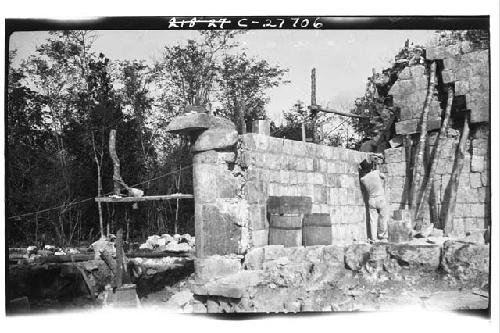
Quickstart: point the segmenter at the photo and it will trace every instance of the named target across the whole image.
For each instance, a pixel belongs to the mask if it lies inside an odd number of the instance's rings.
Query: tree
[[[271,88],[287,82],[283,80],[283,75],[289,71],[276,66],[271,65],[266,61],[248,57],[244,52],[236,55],[227,55],[222,59],[221,72],[218,82],[220,88],[218,96],[221,102],[223,107],[220,113],[237,124],[239,129],[246,129],[245,125],[256,119],[266,119],[265,106],[269,99],[265,92]]]
[[[320,114],[316,122],[320,127],[320,143],[331,146],[340,146],[349,148],[353,148],[354,141],[357,134],[351,124],[351,118],[346,118],[330,114]],[[305,124],[306,138],[312,138],[313,128],[313,120],[309,111],[303,102],[299,100],[289,111],[285,111],[283,115],[284,121],[281,125],[277,126],[271,122],[271,135],[275,137],[279,137],[298,141],[302,141],[302,124]],[[344,128],[351,130],[344,131]]]
[[[218,58],[220,54],[236,46],[232,41],[236,35],[243,32],[235,31],[201,31],[201,41],[189,39],[185,45],[181,44],[164,47],[164,51],[162,57],[155,65],[155,73],[156,78],[165,82],[164,87],[170,87],[166,91],[173,104],[179,105],[181,109],[188,105],[199,105],[209,108],[214,89],[214,84],[219,71],[219,67]]]

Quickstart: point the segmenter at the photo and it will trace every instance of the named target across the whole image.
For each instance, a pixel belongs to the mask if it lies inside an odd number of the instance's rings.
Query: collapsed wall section
[[[446,46],[432,44],[426,48],[426,59],[438,62],[438,83],[436,95],[445,95],[446,87],[453,87],[455,92],[451,115],[451,123],[445,136],[440,138],[439,145],[443,146],[441,156],[436,159],[437,167],[428,202],[423,203],[423,214],[424,222],[431,222],[444,230],[442,214],[450,198],[450,180],[457,153],[460,131],[466,112],[470,114],[471,135],[466,144],[466,152],[464,158],[464,166],[460,174],[453,225],[449,227],[449,235],[461,237],[470,232],[485,230],[490,224],[490,193],[489,102],[489,67],[488,50],[473,50],[470,43],[465,41]],[[382,169],[387,175],[387,194],[393,210],[405,208],[409,202],[409,193],[412,180],[413,167],[427,169],[427,178],[431,159],[434,154],[446,102],[439,96],[434,96],[427,120],[428,133],[424,165],[412,166],[413,161],[408,160],[417,145],[385,149],[385,163]],[[399,107],[400,113],[395,127],[396,135],[410,139],[418,133],[430,76],[425,66],[419,64],[406,67],[401,73],[389,93],[393,98],[394,106]]]

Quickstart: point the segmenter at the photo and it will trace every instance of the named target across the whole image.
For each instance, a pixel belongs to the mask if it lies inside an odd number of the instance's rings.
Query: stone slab
[[[216,128],[211,128],[205,131],[199,136],[194,145],[192,149],[194,152],[198,152],[211,150],[218,149],[227,149],[233,147],[236,143],[238,139],[238,134],[236,130],[227,128],[223,128],[215,127]]]
[[[412,119],[410,120],[401,121],[396,123],[396,134],[412,134],[420,132],[420,125],[419,127],[420,119]],[[427,123],[427,131],[435,130],[440,128],[441,124],[441,118],[428,118]]]
[[[215,255],[205,258],[199,258],[195,259],[195,276],[197,281],[208,281],[214,279],[219,278],[239,272],[241,269],[241,259]]]

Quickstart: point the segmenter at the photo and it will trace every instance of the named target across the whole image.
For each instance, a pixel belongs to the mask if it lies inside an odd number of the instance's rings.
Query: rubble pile
[[[171,234],[162,234],[161,236],[155,235],[149,236],[145,242],[139,246],[139,249],[144,250],[150,250],[156,252],[190,252],[194,251],[195,245],[195,237],[188,234],[178,235],[180,234],[169,235]]]
[[[358,307],[375,310],[399,302],[416,302],[424,307],[420,293],[425,291],[428,296],[440,291],[458,292],[463,289],[471,292],[467,296],[454,294],[458,300],[470,297],[475,308],[486,308],[488,299],[487,293],[489,264],[489,246],[462,240],[452,240],[436,235],[418,239],[403,244],[385,243],[370,244],[361,242],[344,246],[335,245],[285,248],[279,245],[271,245],[252,249],[240,260],[226,256],[218,256],[210,261],[210,271],[197,269],[197,282],[191,288],[195,299],[202,300],[208,312],[271,312],[338,311],[354,310]],[[471,289],[482,285],[480,292],[472,293]],[[469,306],[467,301],[461,305],[458,301],[454,306]],[[407,297],[401,297],[401,292],[411,292]],[[392,302],[386,302],[391,297]]]

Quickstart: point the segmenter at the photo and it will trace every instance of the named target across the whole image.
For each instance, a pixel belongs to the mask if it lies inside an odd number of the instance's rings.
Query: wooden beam
[[[316,105],[316,70],[317,69],[313,68],[311,74],[311,105]],[[312,120],[313,140],[314,143],[318,143],[319,139],[318,137],[317,126],[317,117],[318,119],[317,113],[315,113]]]
[[[345,112],[340,111],[331,109],[324,108],[318,105],[312,105],[308,107],[308,108],[313,111],[317,111],[321,112],[332,113],[337,114],[343,116],[357,118],[369,118],[369,116],[361,115]]]
[[[132,197],[122,197],[118,198],[112,197],[99,197],[95,198],[95,202],[119,203],[129,203],[149,201],[167,200],[184,199],[193,199],[195,195],[189,194],[173,194],[169,195],[158,195],[154,196]]]

